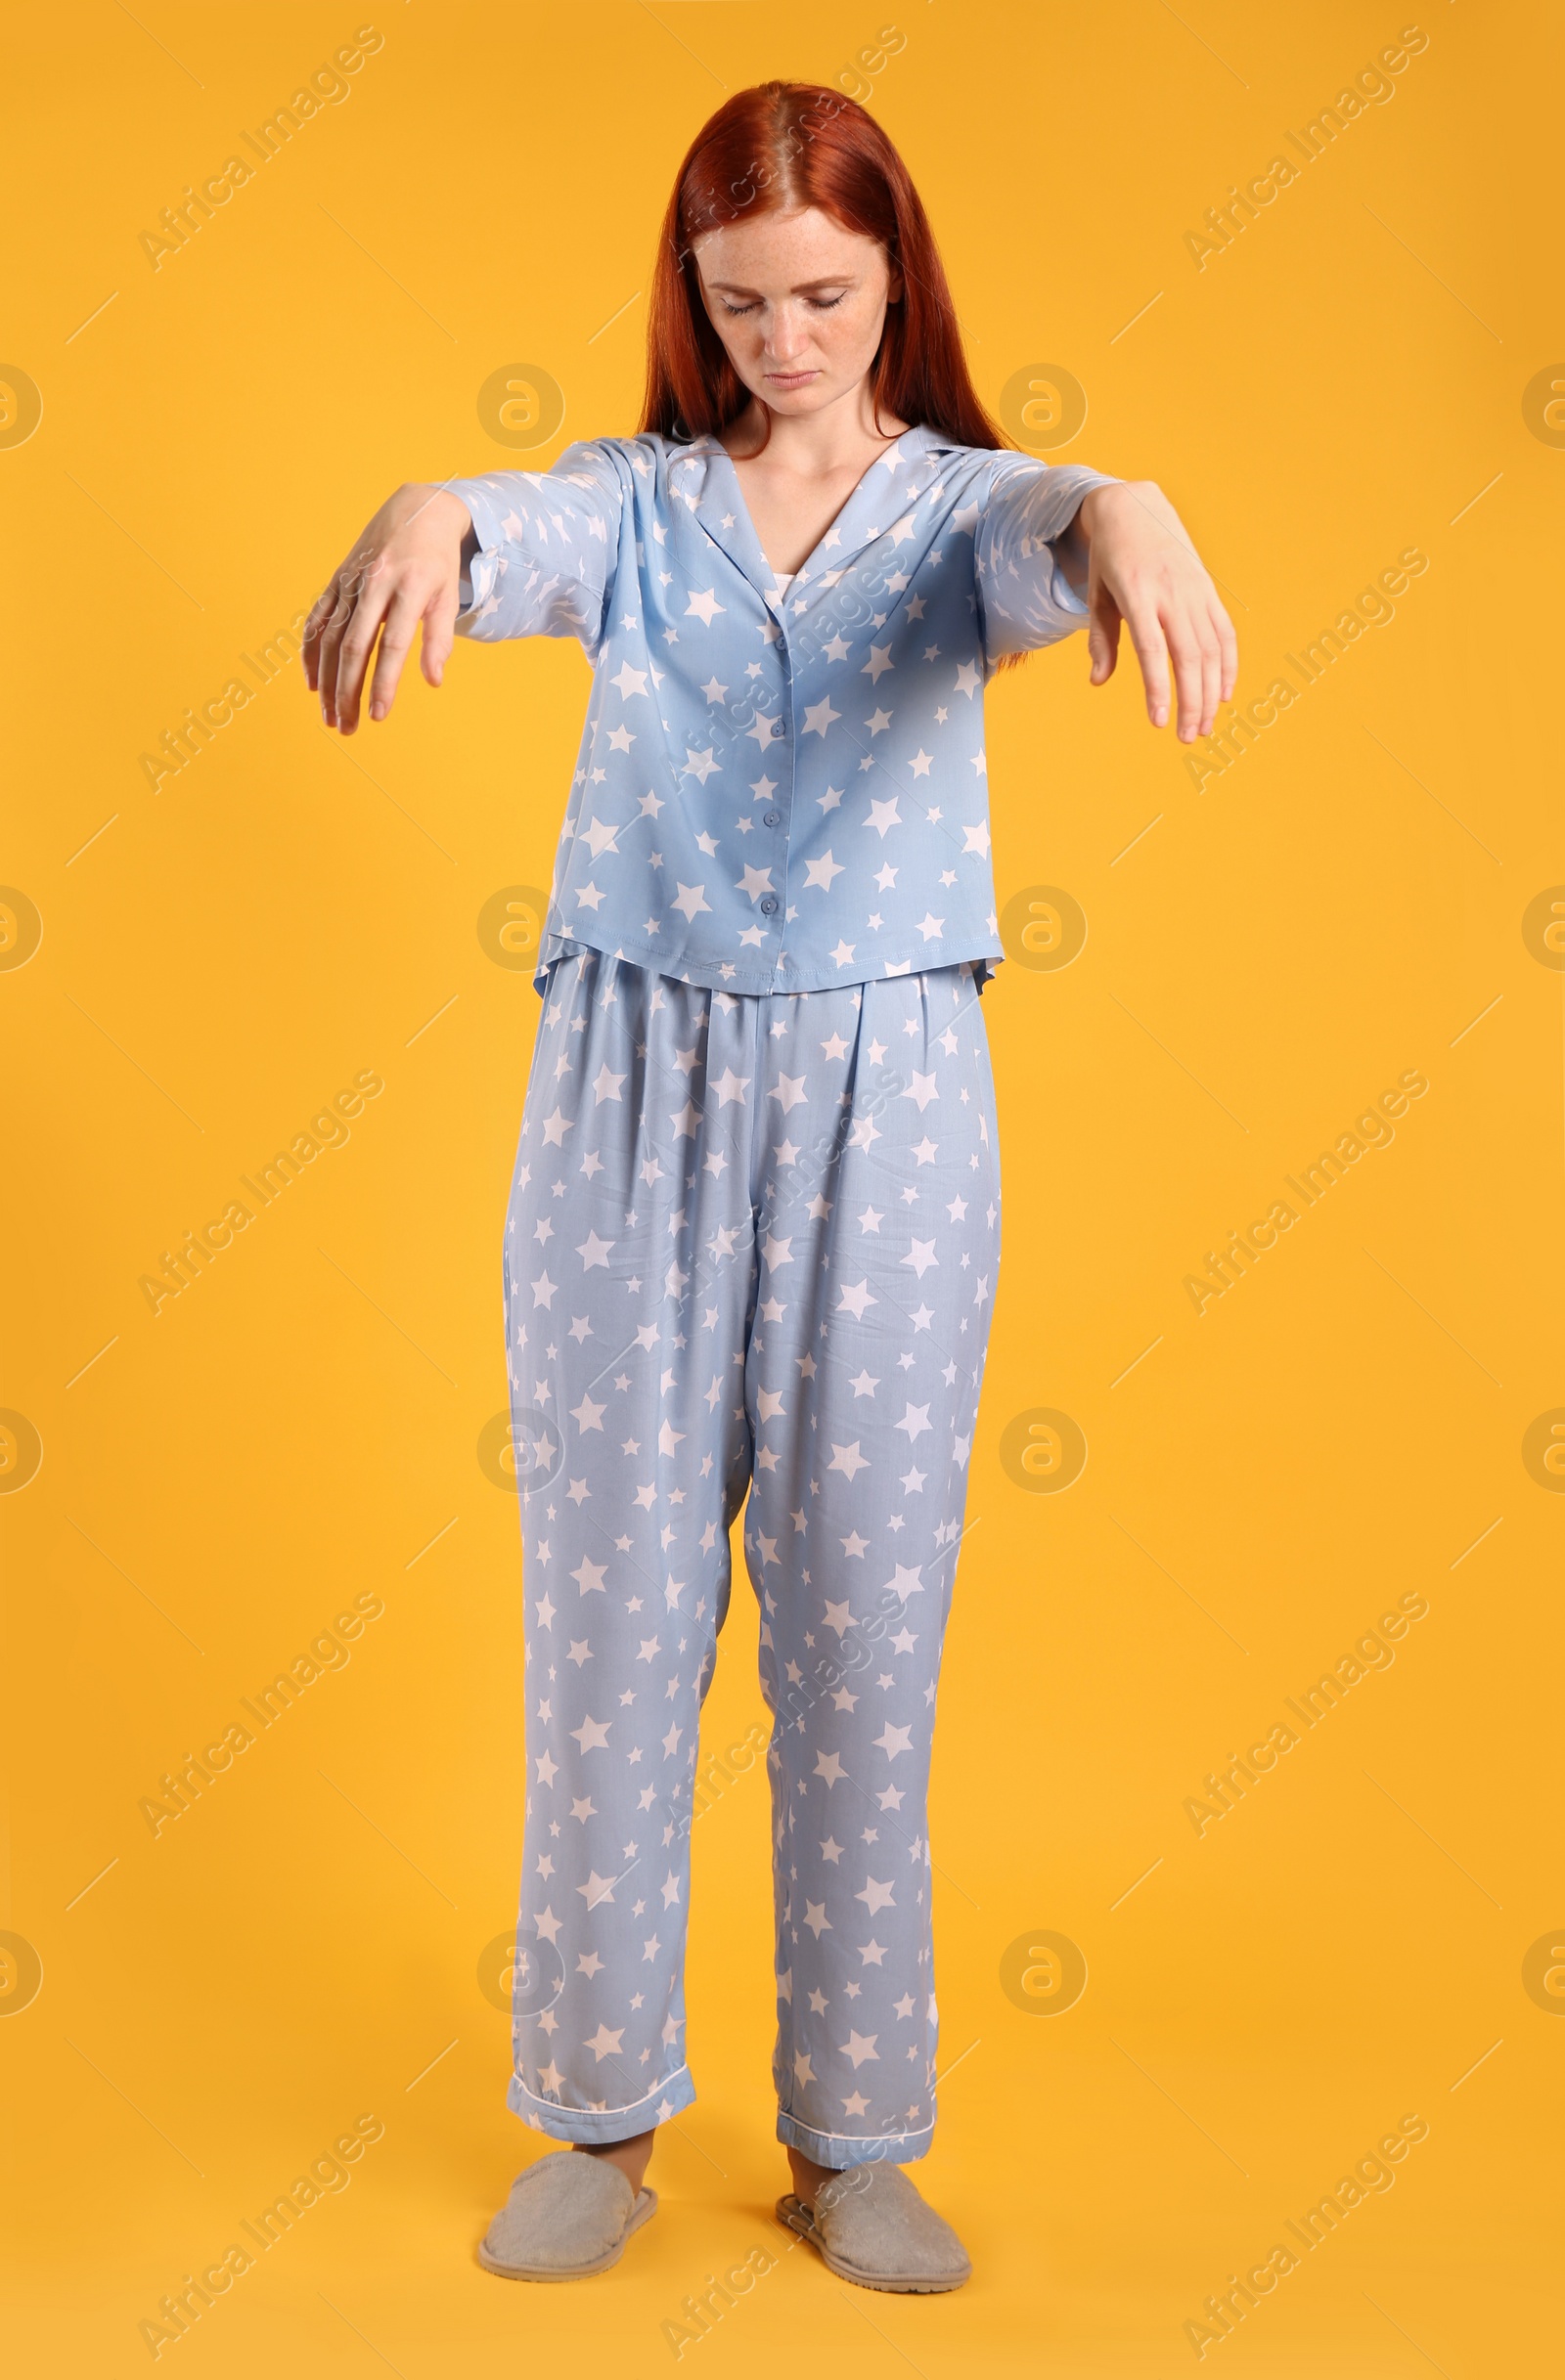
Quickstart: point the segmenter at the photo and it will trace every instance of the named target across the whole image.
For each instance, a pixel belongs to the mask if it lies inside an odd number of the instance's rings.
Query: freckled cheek
[[[848,323],[839,324],[835,318],[830,318],[830,329],[824,342],[835,357],[856,362],[865,370],[872,360],[878,342],[874,314],[868,313]]]

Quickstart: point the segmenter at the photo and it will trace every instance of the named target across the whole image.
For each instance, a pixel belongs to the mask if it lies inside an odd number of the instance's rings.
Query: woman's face
[[[900,298],[903,285],[878,242],[848,230],[818,208],[789,212],[774,211],[703,234],[693,243],[706,310],[742,383],[767,406],[783,417],[811,415],[850,393],[864,381],[879,346],[886,306]]]

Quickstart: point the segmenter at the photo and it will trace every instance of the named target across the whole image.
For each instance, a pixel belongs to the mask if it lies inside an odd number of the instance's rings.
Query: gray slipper
[[[656,2212],[657,2194],[648,2187],[636,2192],[618,2166],[602,2157],[566,2150],[542,2156],[517,2177],[476,2252],[483,2268],[502,2276],[550,2281],[586,2277],[605,2270],[619,2260],[628,2237]]]
[[[872,2162],[835,2174],[817,2193],[813,2209],[790,2193],[778,2201],[776,2212],[782,2223],[816,2247],[831,2271],[860,2285],[888,2291],[927,2293],[957,2289],[970,2276],[971,2265],[955,2231],[922,2198],[908,2175],[893,2163]]]

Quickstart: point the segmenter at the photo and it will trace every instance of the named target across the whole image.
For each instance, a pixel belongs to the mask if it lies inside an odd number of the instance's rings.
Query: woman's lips
[[[815,369],[797,373],[768,373],[765,376],[775,384],[785,387],[799,386],[819,375],[819,372]]]

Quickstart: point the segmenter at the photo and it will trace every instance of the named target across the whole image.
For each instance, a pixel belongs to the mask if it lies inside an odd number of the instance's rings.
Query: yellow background
[[[1565,353],[1552,225],[1558,19],[1433,0],[1424,52],[1228,250],[1197,270],[1185,237],[1414,20],[1384,6],[702,5],[88,6],[12,15],[5,358],[43,392],[41,426],[0,457],[7,537],[4,879],[37,904],[42,946],[1,981],[8,1133],[4,1404],[41,1433],[38,1476],[3,1498],[10,1927],[42,1956],[42,1990],[1,2024],[17,2372],[142,2370],[140,2323],[363,2112],[386,2128],[359,2165],[161,2360],[209,2373],[664,2369],[684,2298],[760,2244],[781,2260],[681,2360],[727,2371],[1181,2373],[1196,2359],[1183,2327],[1408,2112],[1429,2137],[1206,2360],[1263,2375],[1540,2370],[1558,2354],[1559,2015],[1522,1987],[1527,1949],[1565,1921],[1559,1867],[1559,1501],[1522,1462],[1528,1425],[1565,1401],[1560,1314],[1561,975],[1523,940],[1527,905],[1563,877],[1552,699],[1562,453],[1528,427],[1522,391]],[[1000,897],[1059,885],[1087,914],[1087,947],[1059,971],[1006,966],[984,999],[1001,1087],[1006,1247],[935,1760],[943,2120],[918,2181],[967,2238],[977,2277],[943,2301],[854,2292],[776,2232],[765,1777],[750,1768],[697,1825],[690,2036],[700,2099],[657,2149],[662,2212],[609,2278],[556,2293],[485,2276],[471,2249],[535,2140],[506,2112],[507,2020],[478,1988],[480,1955],[513,1923],[523,1788],[517,1512],[475,1454],[505,1396],[498,1244],[538,1001],[479,948],[476,915],[502,886],[546,883],[587,685],[574,646],[459,647],[441,694],[410,682],[388,725],[330,748],[294,663],[155,796],[138,758],[308,602],[368,515],[399,480],[550,462],[568,438],[635,426],[650,249],[677,157],[724,92],[776,73],[835,80],[889,22],[907,39],[866,81],[932,211],[986,400],[1041,359],[1070,370],[1091,403],[1069,456],[1165,487],[1228,595],[1247,700],[1409,545],[1431,567],[1236,766],[1196,792],[1172,735],[1147,728],[1134,669],[1092,692],[1083,640],[1035,660],[991,694],[991,779]],[[153,1318],[137,1279],[363,1069],[386,1089],[201,1281]],[[137,1804],[359,1594],[385,1602],[353,1654],[155,1840]],[[1197,1316],[1181,1282],[1408,1069],[1430,1090],[1240,1285]],[[1429,1600],[1397,1654],[1200,1838],[1182,1806],[1405,1593]],[[385,38],[332,106],[156,272],[139,239],[368,20]],[[520,360],[553,373],[568,411],[548,448],[508,453],[476,418],[483,381]],[[1064,1493],[1023,1493],[999,1460],[1005,1425],[1034,1407],[1071,1416],[1089,1458]],[[1080,1946],[1088,1987],[1059,2014],[1006,1997],[1004,1954],[1049,1930]],[[756,1718],[753,1599],[738,1588],[707,1719],[718,1749]]]

